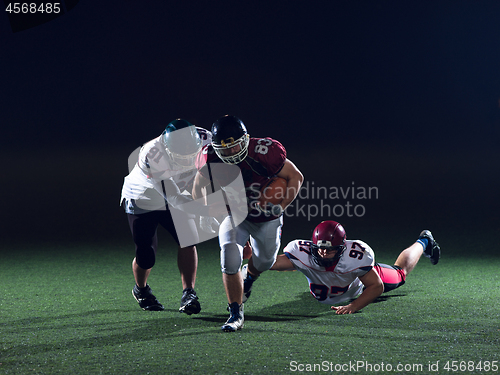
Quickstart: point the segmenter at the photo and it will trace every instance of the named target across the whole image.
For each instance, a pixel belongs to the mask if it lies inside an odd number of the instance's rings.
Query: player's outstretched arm
[[[270,270],[283,271],[291,271],[295,270],[295,268],[292,263],[288,258],[286,255],[282,254],[277,257],[276,261],[270,269]]]
[[[373,268],[363,276],[359,278],[363,284],[364,284],[365,288],[361,295],[348,305],[344,306],[332,306],[331,309],[335,310],[337,314],[349,314],[354,313],[358,311],[372,302],[379,296],[383,293],[384,287],[383,283],[378,274]]]

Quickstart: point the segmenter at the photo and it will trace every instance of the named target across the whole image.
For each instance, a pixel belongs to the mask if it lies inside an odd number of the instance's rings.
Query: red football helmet
[[[345,250],[346,248],[345,242],[346,240],[346,234],[344,229],[341,224],[335,221],[323,221],[313,230],[311,250],[311,253],[315,262],[320,266],[327,267],[331,265],[337,261]],[[329,251],[337,251],[336,255],[332,258],[322,258],[318,253],[319,248]]]

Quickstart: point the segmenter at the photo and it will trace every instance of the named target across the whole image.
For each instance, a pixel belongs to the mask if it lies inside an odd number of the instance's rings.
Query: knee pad
[[[242,255],[243,251],[243,247],[235,243],[228,243],[221,246],[221,269],[223,273],[231,275],[239,272],[242,263],[243,257]]]
[[[136,253],[136,262],[138,266],[144,269],[149,269],[153,267],[155,263],[155,252],[153,248],[151,247],[146,247],[144,248],[137,248]]]

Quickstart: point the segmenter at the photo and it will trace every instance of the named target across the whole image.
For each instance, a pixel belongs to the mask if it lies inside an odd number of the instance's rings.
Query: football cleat
[[[180,305],[179,312],[189,315],[193,314],[197,314],[201,311],[201,307],[198,298],[194,289],[190,288],[185,288],[183,292]]]
[[[243,280],[243,290],[242,303],[245,303],[248,299],[250,297],[253,284],[254,280],[248,278],[248,264],[244,264],[241,270],[241,272]]]
[[[159,302],[153,294],[151,289],[148,284],[143,288],[139,288],[136,284],[132,291],[133,296],[137,301],[142,309],[146,311],[164,311],[164,306],[161,304]]]
[[[222,331],[227,332],[234,332],[242,328],[244,324],[244,317],[243,304],[239,305],[238,305],[237,301],[227,305],[230,312],[230,316],[226,323],[221,327]]]
[[[428,230],[425,230],[420,233],[419,239],[424,238],[428,240],[428,243],[424,250],[423,255],[428,258],[429,258],[432,264],[435,265],[437,264],[440,258],[441,253],[439,244],[434,240],[432,233]]]

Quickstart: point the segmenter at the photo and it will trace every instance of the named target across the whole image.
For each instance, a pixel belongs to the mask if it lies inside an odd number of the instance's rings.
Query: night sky
[[[380,198],[366,202],[367,215],[363,218],[343,220],[368,227],[407,223],[447,228],[450,234],[467,220],[480,221],[485,231],[500,231],[498,214],[500,115],[500,3],[496,1],[269,1],[239,2],[177,2],[156,0],[145,2],[117,1],[81,1],[67,13],[49,22],[14,33],[6,13],[0,15],[0,108],[1,134],[3,218],[0,236],[15,242],[19,237],[53,241],[65,238],[100,238],[129,235],[124,213],[118,205],[122,179],[127,173],[127,155],[136,147],[160,134],[167,123],[178,116],[208,129],[216,118],[228,113],[242,118],[251,136],[277,138],[286,146],[290,159],[296,163],[310,182],[327,186],[379,186]],[[313,225],[292,217],[289,222],[312,229]],[[408,233],[419,232],[423,227],[410,227]]]

